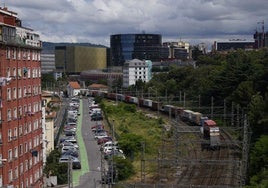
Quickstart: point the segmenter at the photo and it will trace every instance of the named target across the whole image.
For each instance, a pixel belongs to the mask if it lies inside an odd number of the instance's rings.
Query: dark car
[[[65,156],[72,156],[78,158],[79,156],[79,152],[76,150],[67,150],[67,151],[62,153],[62,157]]]
[[[81,164],[78,158],[71,156],[62,156],[59,160],[60,163],[67,163],[72,162],[72,168],[75,169],[81,169]]]
[[[103,120],[103,116],[101,115],[97,115],[92,117],[91,116],[91,121],[99,121]]]

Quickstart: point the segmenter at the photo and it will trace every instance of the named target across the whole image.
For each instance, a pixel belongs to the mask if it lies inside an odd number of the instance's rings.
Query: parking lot
[[[60,150],[61,148],[63,154],[60,160],[62,162],[68,162],[68,160],[72,160],[74,163],[72,173],[72,183],[73,187],[80,188],[96,188],[105,186],[100,182],[109,183],[109,173],[110,175],[109,168],[107,161],[114,155],[125,157],[122,150],[119,149],[117,144],[113,144],[112,136],[109,134],[110,130],[104,130],[103,119],[102,113],[98,110],[96,104],[92,105],[95,108],[90,108],[90,104],[88,99],[80,99],[78,104],[80,105],[74,104],[68,105],[67,109],[68,119],[65,125],[63,133],[60,139],[61,145]],[[106,144],[106,146],[101,149],[101,145],[109,141],[110,144]],[[72,99],[70,102],[73,103]],[[105,177],[102,176],[105,174]]]

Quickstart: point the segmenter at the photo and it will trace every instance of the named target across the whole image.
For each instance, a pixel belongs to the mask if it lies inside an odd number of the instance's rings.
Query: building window
[[[16,59],[16,48],[13,48],[12,51],[12,59]]]
[[[22,91],[20,87],[18,89],[18,98],[21,98],[22,96]]]
[[[13,88],[13,99],[17,99],[17,92],[16,88],[17,87]]]
[[[7,47],[7,51],[5,52],[7,52],[6,57],[8,59],[10,59],[11,53],[10,49],[11,48]]]
[[[27,94],[30,95],[31,95],[31,86],[28,86],[28,90]],[[29,109],[29,111],[30,111],[30,110]]]
[[[9,88],[7,88],[7,100],[10,101],[11,99],[11,89]]]
[[[21,52],[19,48],[17,51],[17,56],[20,61],[21,58]]]
[[[23,153],[23,146],[24,145],[20,144],[19,149],[19,155],[21,156]]]
[[[21,124],[19,127],[19,136],[22,136],[23,134],[23,129]]]
[[[8,161],[12,161],[12,156],[13,158],[12,154],[12,150],[10,148],[8,151]]]
[[[12,182],[13,179],[12,174],[12,170],[9,170],[8,175],[9,180],[8,178],[9,182]]]
[[[15,167],[14,174],[14,178],[17,179],[18,177],[18,167]]]
[[[28,151],[28,145],[26,141],[24,144],[24,152],[27,153]]]
[[[28,169],[28,160],[25,160],[25,168],[24,168],[26,172]]]
[[[14,158],[17,158],[18,156],[18,148],[16,146],[14,149]]]
[[[13,111],[13,119],[16,120],[17,118],[17,108],[14,108]]]
[[[20,175],[24,174],[23,173],[23,163],[20,163]]]
[[[31,55],[30,50],[27,50],[27,60],[31,60]]]
[[[22,76],[21,72],[21,68],[18,68],[18,78],[21,78],[21,74]]]
[[[12,117],[11,113],[11,109],[8,109],[7,114],[7,121],[11,121]]]
[[[23,57],[24,60],[27,58],[26,51],[24,48],[22,53]]]
[[[20,119],[22,116],[22,108],[23,107],[19,106],[19,112],[18,110],[19,115],[18,113]]]
[[[24,134],[25,136],[28,132],[28,127],[26,123],[24,126]]]
[[[25,85],[24,87],[23,95],[25,98],[27,94],[27,90]]]
[[[15,79],[17,75],[16,68],[13,68],[13,75]]]
[[[15,127],[13,133],[14,137],[17,137],[18,135],[18,131],[17,127]]]
[[[27,71],[28,69],[27,75],[28,73],[28,78],[31,78],[31,70],[28,66]]]
[[[11,76],[10,73],[10,68],[7,68],[7,77],[9,78]]]

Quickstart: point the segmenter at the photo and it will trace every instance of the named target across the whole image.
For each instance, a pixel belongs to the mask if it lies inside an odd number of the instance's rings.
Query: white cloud
[[[109,46],[109,38],[111,34],[128,33],[139,33],[144,32],[162,34],[163,40],[188,40],[192,42],[207,41],[223,38],[228,38],[241,37],[251,39],[255,29],[260,30],[261,26],[256,23],[263,20],[268,24],[268,3],[264,0],[197,0],[140,0],[136,1],[132,0],[48,0],[44,1],[28,0],[12,0],[5,5],[11,10],[17,12],[22,21],[25,26],[30,27],[41,34],[41,40],[55,42],[88,42],[105,45]]]

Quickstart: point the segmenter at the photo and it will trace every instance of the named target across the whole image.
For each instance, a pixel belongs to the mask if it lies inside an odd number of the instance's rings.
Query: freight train
[[[200,126],[200,130],[203,135],[203,138],[210,141],[209,145],[212,146],[218,146],[220,143],[220,130],[215,121],[208,118],[209,117],[204,117],[202,113],[193,111],[185,108],[172,105],[163,104],[162,102],[156,101],[149,99],[140,98],[133,96],[116,93],[110,93],[99,91],[92,91],[88,94],[93,97],[100,96],[104,98],[105,98],[116,101],[121,101],[123,102],[137,105],[137,106],[146,108],[166,114],[173,117],[178,117],[189,125],[194,126]]]

